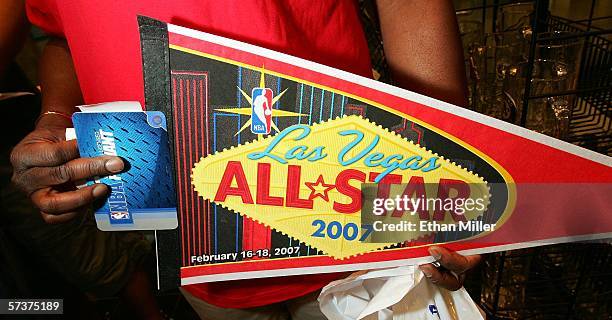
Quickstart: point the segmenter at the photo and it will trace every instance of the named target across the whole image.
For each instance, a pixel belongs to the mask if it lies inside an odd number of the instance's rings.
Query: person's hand
[[[43,219],[48,223],[58,223],[67,221],[75,217],[79,210],[89,205],[94,201],[105,196],[108,192],[108,187],[103,184],[96,184],[76,190],[74,182],[97,176],[105,176],[120,172],[124,167],[124,163],[119,157],[107,156],[92,158],[80,158],[76,141],[65,141],[65,132],[66,124],[47,126],[39,124],[36,129],[23,139],[14,149],[11,154],[11,162],[13,166],[12,182],[22,191],[26,193],[31,200],[41,211]]]
[[[428,250],[432,257],[441,265],[438,269],[432,263],[419,266],[424,275],[433,283],[449,290],[454,291],[461,288],[465,279],[465,272],[473,268],[481,262],[481,255],[464,256],[441,247],[433,246]]]

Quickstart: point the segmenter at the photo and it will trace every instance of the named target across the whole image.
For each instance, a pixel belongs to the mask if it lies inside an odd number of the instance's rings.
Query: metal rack
[[[612,319],[612,245],[607,243],[574,243],[511,251],[486,255],[485,262],[476,272],[481,272],[480,279],[474,274],[465,285],[474,299],[479,302],[489,319]],[[612,42],[608,39],[612,30],[595,27],[592,22],[605,19],[612,19],[612,16],[594,18],[594,10],[597,0],[583,1],[590,6],[589,17],[583,20],[571,20],[548,13],[549,0],[525,1],[533,3],[535,9],[530,20],[533,32],[529,46],[528,62],[532,69],[535,58],[535,48],[538,43],[549,40],[539,35],[547,31],[570,31],[573,37],[583,38],[585,44],[582,55],[577,85],[574,90],[539,96],[531,94],[531,77],[526,78],[524,100],[520,103],[522,116],[518,123],[524,127],[530,100],[551,96],[573,96],[567,141],[603,154],[612,155]],[[370,47],[373,66],[381,81],[390,82],[379,30],[375,10],[370,1],[361,0],[362,19]],[[502,5],[516,3],[520,1],[484,0],[478,5],[456,10],[475,12],[483,24],[490,27],[489,32],[494,32],[498,17],[498,8]],[[526,73],[531,76],[531,69]]]
[[[592,20],[591,14],[591,20],[574,22],[560,17],[550,17],[547,22],[547,28],[552,29],[572,32],[585,38],[585,46],[582,61],[582,67],[580,71],[577,90],[567,93],[577,95],[576,103],[573,107],[570,125],[570,134],[567,140],[573,143],[608,155],[612,154],[612,42],[602,36],[612,32],[612,30],[594,30],[591,24]],[[612,19],[611,15],[608,19]]]
[[[612,34],[612,29],[604,29],[593,26],[593,20],[612,19],[612,16],[593,18],[595,5],[597,0],[590,0],[589,19],[575,21],[560,17],[550,15],[548,11],[549,0],[519,1],[482,0],[482,6],[459,10],[464,11],[482,11],[482,22],[487,21],[489,14],[492,20],[491,29],[497,25],[498,9],[501,5],[517,3],[533,2],[535,9],[531,18],[531,28],[534,32],[529,47],[527,78],[525,80],[525,98],[522,102],[521,118],[519,124],[525,126],[530,100],[548,97],[569,96],[574,96],[569,125],[569,134],[566,138],[567,141],[604,154],[612,155],[612,42],[604,36]],[[584,40],[584,47],[578,80],[577,89],[545,95],[531,95],[531,77],[535,54],[536,45],[551,39],[539,36],[546,31],[570,31],[572,35],[563,39],[580,38]]]
[[[505,252],[487,255],[483,266],[480,287],[481,305],[490,319],[612,319],[612,244],[580,244],[558,245]],[[529,48],[527,79],[521,113],[520,125],[525,126],[529,100],[555,96],[574,95],[566,141],[605,154],[612,155],[612,42],[606,38],[612,31],[593,27],[595,0],[591,0],[589,19],[574,21],[548,14],[548,0],[535,0],[531,22],[532,35]],[[570,31],[573,37],[584,39],[584,46],[576,90],[536,96],[531,94],[531,77],[536,44],[549,40],[539,35],[547,31]],[[482,5],[468,10],[481,10],[483,22],[491,15],[491,27],[495,29],[499,5],[516,3],[516,1],[483,0]],[[611,15],[596,19],[612,19]]]
[[[481,306],[491,319],[610,319],[612,315],[612,271],[610,267],[612,260],[612,246],[604,243],[567,244],[504,252],[487,256],[483,268]]]
[[[481,305],[490,319],[612,319],[612,244],[580,244],[559,245],[504,252],[485,256],[480,286]],[[530,86],[532,70],[528,69],[521,114],[520,125],[525,126],[529,100],[555,96],[574,95],[567,141],[604,154],[612,155],[612,42],[606,38],[612,31],[594,27],[592,23],[596,0],[591,0],[589,19],[574,21],[549,14],[547,0],[535,0],[531,25],[532,35],[529,48],[528,64],[532,69],[535,57],[535,48],[538,43],[549,40],[539,35],[547,31],[570,31],[573,37],[582,38],[585,44],[576,89],[547,95],[532,95]],[[483,0],[482,5],[468,10],[482,10],[482,20],[486,21],[488,12],[492,17],[491,28],[496,27],[498,7],[502,4],[516,3],[516,1],[492,1]],[[612,19],[610,16],[597,19]]]
[[[593,22],[599,20],[612,19],[612,16],[593,18],[595,4],[597,0],[590,0],[590,14],[588,19],[574,21],[561,17],[553,16],[548,13],[548,0],[522,1],[482,0],[481,5],[464,8],[459,8],[458,12],[480,12],[479,17],[483,24],[490,26],[490,30],[483,29],[483,33],[487,31],[494,32],[498,17],[498,9],[501,5],[530,2],[534,3],[534,13],[531,21],[534,34],[531,39],[528,58],[529,66],[533,66],[535,55],[535,46],[539,43],[550,40],[537,35],[547,31],[568,31],[573,33],[572,37],[582,38],[585,42],[578,82],[576,89],[547,95],[531,95],[531,77],[526,78],[524,99],[519,105],[523,108],[519,113],[523,116],[518,123],[524,127],[530,100],[548,97],[573,96],[568,135],[565,139],[569,142],[601,153],[612,155],[612,42],[605,37],[612,34],[612,29],[602,29],[594,26]],[[372,56],[373,68],[380,81],[391,83],[388,67],[384,57],[384,53],[375,5],[371,1],[361,0],[362,20]],[[531,76],[531,69],[526,73]]]

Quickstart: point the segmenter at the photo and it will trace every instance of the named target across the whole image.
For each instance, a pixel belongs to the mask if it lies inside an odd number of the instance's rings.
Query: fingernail
[[[425,277],[430,278],[432,277],[432,273],[429,271],[427,267],[421,266],[419,267],[421,271],[422,271],[425,276]]]
[[[437,247],[430,247],[428,250],[431,256],[436,260],[440,260],[442,256],[441,253]]]
[[[108,189],[106,185],[100,184],[98,184],[93,188],[92,193],[95,198],[98,198],[104,196],[107,192]]]
[[[124,164],[122,160],[119,158],[112,158],[105,163],[105,168],[109,171],[114,173],[119,172],[124,169]]]

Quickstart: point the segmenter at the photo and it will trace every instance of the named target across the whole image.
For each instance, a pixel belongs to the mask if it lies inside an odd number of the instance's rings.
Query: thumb
[[[479,263],[481,259],[480,255],[464,256],[455,252],[449,250],[445,248],[436,246],[431,246],[428,250],[431,255],[445,268],[458,274],[464,273],[466,271],[474,267]]]

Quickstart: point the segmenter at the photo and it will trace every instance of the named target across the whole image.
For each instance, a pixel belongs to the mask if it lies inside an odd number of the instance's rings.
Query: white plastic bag
[[[452,292],[432,284],[426,279],[418,268],[414,266],[406,266],[397,268],[357,272],[344,279],[332,282],[324,288],[318,298],[322,312],[331,320],[447,320],[475,320],[484,319],[480,311],[464,288]]]

